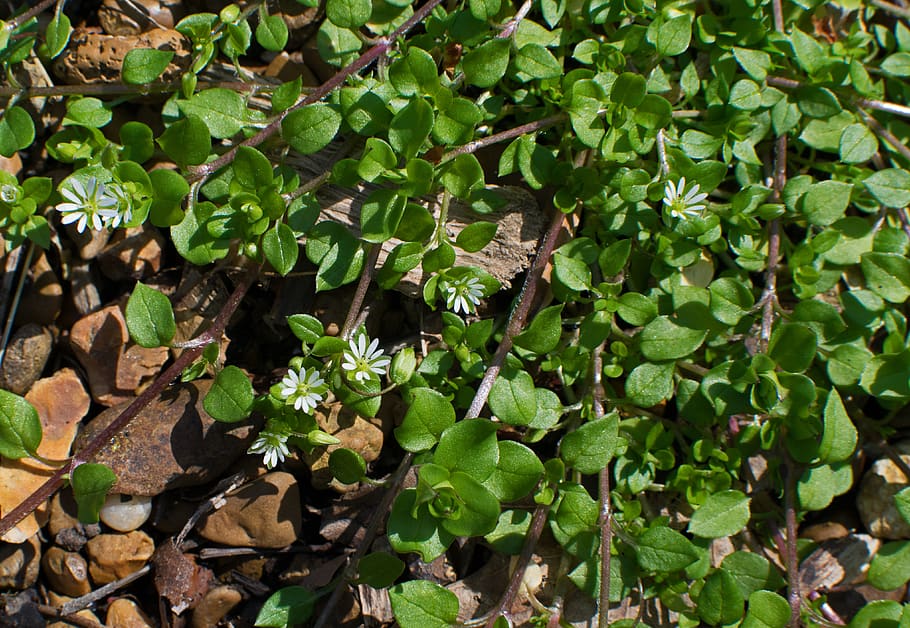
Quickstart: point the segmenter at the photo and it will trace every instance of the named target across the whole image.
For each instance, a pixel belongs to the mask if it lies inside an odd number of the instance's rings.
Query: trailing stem
[[[612,518],[610,496],[610,471],[608,465],[599,471],[598,478],[600,509],[599,525],[601,530],[600,543],[601,566],[600,573],[600,585],[598,611],[598,628],[607,628],[609,620],[611,554],[612,532]],[[604,350],[603,342],[596,350],[592,359],[593,401],[593,410],[596,418],[601,418],[604,414],[603,400],[604,396],[602,377],[602,354]]]

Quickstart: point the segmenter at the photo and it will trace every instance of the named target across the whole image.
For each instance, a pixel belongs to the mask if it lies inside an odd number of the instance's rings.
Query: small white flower
[[[289,404],[293,404],[294,408],[309,413],[313,411],[317,404],[323,400],[323,395],[316,390],[326,384],[315,369],[302,369],[296,372],[290,369],[280,384],[280,395]]]
[[[0,200],[11,204],[17,202],[20,196],[20,191],[17,185],[5,184],[0,187]]]
[[[672,181],[668,181],[665,187],[665,196],[662,202],[668,207],[670,215],[676,218],[699,217],[707,207],[703,202],[708,197],[708,193],[699,193],[699,184],[694,184],[690,190],[686,192],[686,184],[685,177],[681,177],[675,187]]]
[[[350,372],[350,376],[357,381],[364,381],[372,378],[373,374],[380,375],[384,374],[385,368],[391,361],[389,357],[383,355],[383,350],[378,348],[378,339],[373,339],[367,347],[367,338],[366,334],[360,334],[357,339],[349,340],[350,351],[345,350],[342,365],[343,369]]]
[[[262,431],[247,452],[253,454],[264,454],[264,463],[267,468],[271,469],[275,467],[279,461],[282,463],[289,454],[289,450],[286,443],[287,435],[273,432]]]
[[[88,178],[86,186],[80,180],[73,178],[70,183],[71,189],[61,188],[60,192],[69,202],[60,203],[55,208],[63,214],[61,222],[65,224],[77,223],[76,228],[79,233],[83,232],[87,226],[95,230],[101,230],[107,221],[113,220],[118,214],[115,208],[118,201],[106,194],[106,186],[102,183],[98,183],[96,178],[93,176]]]
[[[466,314],[473,312],[475,306],[480,303],[480,299],[483,295],[484,287],[476,277],[466,276],[464,277],[446,282],[444,288],[447,293],[446,300],[447,307],[453,310],[456,314],[462,311]]]
[[[105,195],[115,201],[114,207],[116,211],[113,216],[106,220],[106,225],[110,228],[115,228],[119,226],[123,223],[128,223],[132,218],[132,199],[130,195],[123,185],[115,182],[107,185]]]

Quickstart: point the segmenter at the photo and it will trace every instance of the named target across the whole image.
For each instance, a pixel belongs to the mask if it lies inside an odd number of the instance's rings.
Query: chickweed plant
[[[228,265],[247,269],[218,317],[104,433],[69,460],[41,489],[0,521],[4,531],[69,481],[90,520],[115,477],[91,457],[175,378],[215,377],[203,406],[218,421],[242,422],[257,412],[265,424],[250,450],[274,468],[295,450],[312,451],[337,441],[319,429],[312,413],[333,400],[372,418],[386,395],[399,395],[408,408],[393,431],[404,458],[392,477],[374,477],[358,453],[342,449],[331,456],[331,470],[341,481],[383,483],[384,499],[369,533],[340,577],[328,589],[281,588],[264,603],[259,626],[325,625],[341,590],[349,581],[387,589],[396,620],[405,628],[454,625],[460,616],[457,596],[438,584],[401,576],[405,554],[432,562],[461,538],[515,558],[513,579],[492,612],[472,623],[504,628],[536,541],[546,532],[565,552],[558,587],[576,587],[597,601],[599,624],[623,601],[657,610],[677,625],[822,626],[832,622],[823,591],[800,590],[797,532],[800,521],[856,486],[854,458],[861,448],[886,442],[907,419],[910,373],[906,303],[910,293],[910,106],[910,28],[904,3],[802,0],[661,1],[647,0],[464,0],[297,0],[324,13],[316,39],[322,60],[338,72],[320,87],[304,88],[300,78],[273,86],[242,69],[250,50],[282,51],[289,31],[274,2],[253,2],[186,16],[175,26],[192,50],[179,81],[160,81],[175,52],[137,48],[125,56],[120,83],[84,92],[20,86],[13,70],[31,56],[48,63],[66,50],[72,27],[62,4],[47,0],[0,23],[0,59],[4,72],[0,154],[42,152],[69,169],[63,181],[0,173],[0,227],[7,247],[49,247],[65,226],[78,232],[153,225],[188,263],[216,273]],[[256,390],[241,365],[219,363],[217,342],[247,290],[263,271],[285,276],[300,264],[312,265],[318,292],[356,284],[347,325],[335,336],[309,311],[287,318],[298,349],[270,390]],[[507,176],[534,191],[552,219],[506,318],[482,306],[502,287],[485,268],[456,265],[456,250],[481,251],[497,234],[488,214],[503,203],[492,182]],[[390,340],[368,336],[360,317],[368,290],[391,290],[412,269],[422,270],[422,308],[443,310],[440,344],[389,351]],[[167,296],[138,282],[125,309],[130,335],[141,346],[172,346],[176,322]],[[36,411],[18,395],[0,390],[0,455],[13,459],[34,455],[43,435]],[[366,185],[357,232],[321,216],[319,186],[350,188]],[[910,579],[909,542],[896,540],[871,562],[871,583],[890,590]],[[105,134],[116,110],[147,94],[159,94],[161,133],[136,120]],[[343,142],[352,150],[319,179],[305,182],[288,162]],[[38,133],[25,101],[34,96],[63,98],[67,116],[53,134]],[[846,619],[856,626],[904,625],[910,612],[896,601],[881,601]],[[476,221],[452,236],[445,210],[454,198],[472,207]],[[237,85],[211,86],[204,72],[216,61],[237,69]],[[537,599],[538,623],[555,626],[562,620],[560,603]],[[394,553],[373,552],[369,544],[383,528]],[[734,549],[715,561],[710,550],[726,539]],[[413,467],[417,484],[402,489],[403,476]]]

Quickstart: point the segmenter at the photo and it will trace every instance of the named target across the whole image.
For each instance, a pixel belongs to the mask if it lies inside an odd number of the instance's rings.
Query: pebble
[[[299,537],[302,524],[300,495],[296,479],[290,473],[274,472],[265,475],[244,486],[226,498],[224,506],[204,517],[199,524],[199,534],[209,541],[235,547],[281,548],[291,544]]]
[[[139,607],[135,602],[127,598],[118,598],[109,605],[106,616],[106,624],[113,628],[150,628],[154,625],[149,618]]]
[[[106,584],[124,577],[142,568],[148,561],[154,552],[154,543],[150,536],[141,531],[135,531],[125,534],[101,534],[88,541],[85,547],[89,560],[89,571],[93,582],[97,585]]]
[[[26,589],[34,585],[38,578],[40,562],[40,542],[38,535],[34,535],[23,543],[19,544],[12,544],[8,543],[0,544],[0,590],[21,590]]]
[[[74,598],[57,593],[49,589],[47,596],[48,596],[48,605],[59,608]],[[90,609],[83,609],[74,614],[96,624],[100,624],[100,620]],[[62,620],[47,623],[46,628],[72,628],[75,624]]]
[[[246,451],[253,437],[253,426],[247,423],[229,424],[216,422],[204,410],[202,400],[212,384],[210,379],[171,386],[139,413],[127,427],[112,438],[111,442],[96,455],[93,461],[109,466],[118,477],[113,492],[131,495],[156,496],[169,489],[197,486],[219,478],[230,465]],[[107,410],[88,423],[76,442],[77,449],[113,421],[123,409],[125,405]]]
[[[50,325],[55,321],[60,312],[63,300],[63,289],[45,254],[41,254],[31,267],[29,274],[30,281],[25,290],[16,313],[17,324],[35,323],[41,325]]]
[[[150,497],[144,496],[133,496],[117,494],[109,494],[100,511],[100,520],[108,526],[120,532],[128,532],[137,529],[147,521],[152,511],[152,502]]]
[[[158,272],[161,267],[161,257],[165,243],[164,239],[156,229],[148,226],[132,228],[126,231],[125,237],[107,246],[98,259],[102,273],[111,280],[118,281],[143,279]]]
[[[909,485],[910,481],[890,458],[884,456],[874,462],[866,472],[862,479],[856,501],[859,514],[866,529],[872,536],[883,539],[910,539],[910,525],[901,515],[895,506],[894,495]],[[910,465],[910,441],[903,441],[893,446],[904,462]]]
[[[41,561],[43,574],[48,585],[52,590],[68,596],[77,597],[90,593],[92,587],[89,578],[88,566],[85,560],[79,553],[66,551],[58,547],[50,547],[44,554]]]
[[[48,330],[34,323],[29,323],[18,329],[10,339],[0,372],[0,387],[19,395],[24,395],[29,389],[40,377],[50,355],[53,344],[53,336]]]
[[[329,458],[331,453],[338,448],[348,448],[360,454],[368,464],[376,460],[382,448],[384,436],[378,419],[364,419],[339,403],[330,405],[328,414],[317,409],[314,416],[321,430],[339,439],[339,444],[315,448],[309,453],[303,452],[302,456],[312,472],[311,482],[314,488],[321,490],[331,488],[339,492],[349,492],[357,488],[358,484],[344,484],[336,480],[329,469]]]
[[[207,628],[215,625],[242,600],[242,593],[230,586],[219,586],[209,591],[193,611],[191,623],[192,628]]]

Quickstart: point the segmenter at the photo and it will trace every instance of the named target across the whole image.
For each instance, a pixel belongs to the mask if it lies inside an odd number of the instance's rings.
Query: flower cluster
[[[699,193],[699,186],[696,182],[687,192],[685,177],[681,177],[675,186],[672,181],[668,181],[665,187],[665,195],[663,201],[672,217],[680,219],[691,217],[700,217],[707,207],[703,202],[707,199],[708,193]]]
[[[60,221],[64,224],[76,223],[77,232],[82,233],[88,227],[94,230],[100,230],[106,227],[115,228],[132,219],[132,202],[129,194],[121,184],[115,182],[107,184],[98,182],[95,176],[90,176],[84,185],[79,179],[73,178],[70,182],[70,188],[61,188],[60,193],[67,201],[57,205],[56,209],[64,215]]]
[[[383,355],[383,350],[378,348],[378,339],[374,339],[367,345],[367,338],[366,334],[360,334],[357,339],[353,339],[349,341],[350,350],[345,350],[341,367],[356,381],[366,381],[377,375],[385,374],[385,369],[390,362],[390,358]]]
[[[480,303],[480,299],[483,295],[484,291],[484,287],[480,281],[475,277],[469,276],[465,276],[460,278],[447,281],[442,285],[446,293],[446,304],[448,308],[453,310],[456,314],[461,311],[467,314],[473,312],[476,305]]]

